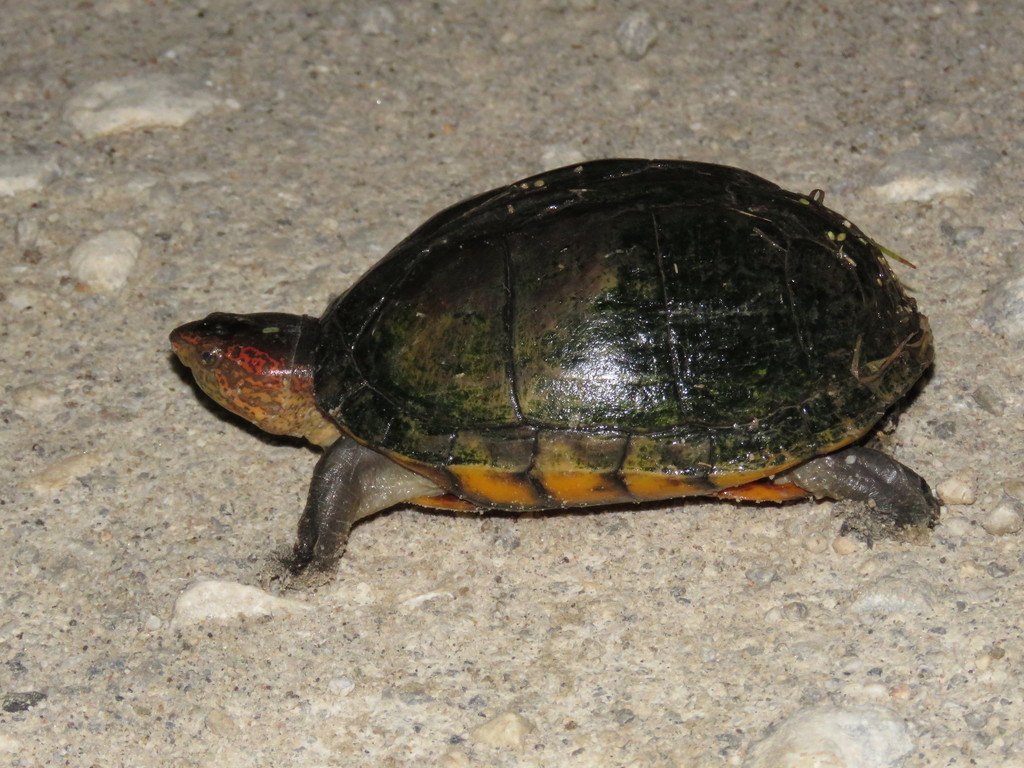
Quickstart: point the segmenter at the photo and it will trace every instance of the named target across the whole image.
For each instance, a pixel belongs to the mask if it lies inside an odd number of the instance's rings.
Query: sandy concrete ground
[[[514,3],[227,0],[210,2],[7,2],[0,17],[0,341],[3,479],[0,483],[0,548],[5,566],[0,619],[0,760],[4,765],[201,766],[990,766],[1020,768],[1023,735],[1021,506],[1024,183],[1021,148],[1024,19],[1016,2],[702,3],[529,0]],[[901,420],[891,451],[944,490],[943,523],[924,546],[882,543],[870,549],[836,538],[839,524],[829,504],[756,507],[701,500],[609,512],[483,518],[397,509],[359,525],[335,580],[266,606],[223,587],[198,604],[246,614],[202,620],[175,602],[188,587],[210,579],[276,590],[274,556],[289,546],[315,456],[303,446],[262,436],[204,401],[169,358],[169,328],[212,310],[318,312],[427,215],[465,196],[556,165],[607,155],[683,158],[737,164],[796,190],[826,189],[827,202],[918,266],[896,268],[931,320],[938,350],[934,374]],[[122,230],[118,260],[91,267],[70,255],[97,233]],[[856,745],[822,745],[848,728]]]

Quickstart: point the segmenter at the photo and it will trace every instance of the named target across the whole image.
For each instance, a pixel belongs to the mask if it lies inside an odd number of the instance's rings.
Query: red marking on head
[[[222,406],[272,433],[305,436],[317,443],[337,436],[336,429],[318,412],[313,395],[312,358],[318,331],[317,321],[312,318],[278,314],[233,315],[214,313],[206,318],[177,328],[171,334],[172,348],[181,361],[191,369],[197,382],[203,390]]]
[[[266,351],[253,346],[241,346],[233,345],[224,350],[225,357],[232,359],[237,366],[255,377],[279,377],[293,372],[295,366],[293,362],[282,357],[273,355]]]

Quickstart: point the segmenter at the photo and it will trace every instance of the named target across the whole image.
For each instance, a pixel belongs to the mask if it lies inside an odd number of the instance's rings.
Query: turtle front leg
[[[844,525],[844,530],[860,534],[870,539],[877,535],[909,534],[913,536],[934,526],[938,518],[939,505],[925,480],[915,472],[885,454],[873,449],[855,446],[812,459],[782,475],[781,479],[791,482],[817,497],[868,502],[873,502],[874,507],[862,524],[848,519]]]
[[[404,501],[443,494],[443,490],[430,480],[397,464],[381,454],[363,446],[344,435],[326,449],[316,466],[310,486],[306,505],[298,526],[298,536],[288,566],[295,575],[311,565],[320,571],[330,568],[342,556],[352,525],[360,519]]]

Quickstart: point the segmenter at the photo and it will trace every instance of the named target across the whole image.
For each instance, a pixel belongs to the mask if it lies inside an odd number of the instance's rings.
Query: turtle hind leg
[[[444,494],[443,490],[430,480],[401,466],[379,453],[363,446],[350,438],[343,436],[326,449],[315,468],[303,514],[299,521],[297,541],[285,565],[294,574],[301,573],[311,566],[318,570],[328,570],[343,554],[352,525],[361,518],[405,501]]]
[[[938,519],[939,505],[925,480],[912,470],[877,450],[855,446],[812,459],[792,469],[781,477],[818,497],[874,503],[863,515],[852,517],[844,522],[843,533],[852,533],[870,541],[877,537],[917,538],[935,525]]]

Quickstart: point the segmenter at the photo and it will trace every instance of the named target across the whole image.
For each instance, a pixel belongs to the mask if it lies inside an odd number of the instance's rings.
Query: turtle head
[[[241,314],[213,313],[203,319],[180,326],[170,333],[172,349],[182,363],[188,367],[202,390],[220,405],[271,433],[303,437],[316,444],[328,445],[338,437],[338,429],[318,409],[315,402],[312,364],[319,333],[319,322],[311,317],[277,313]]]

